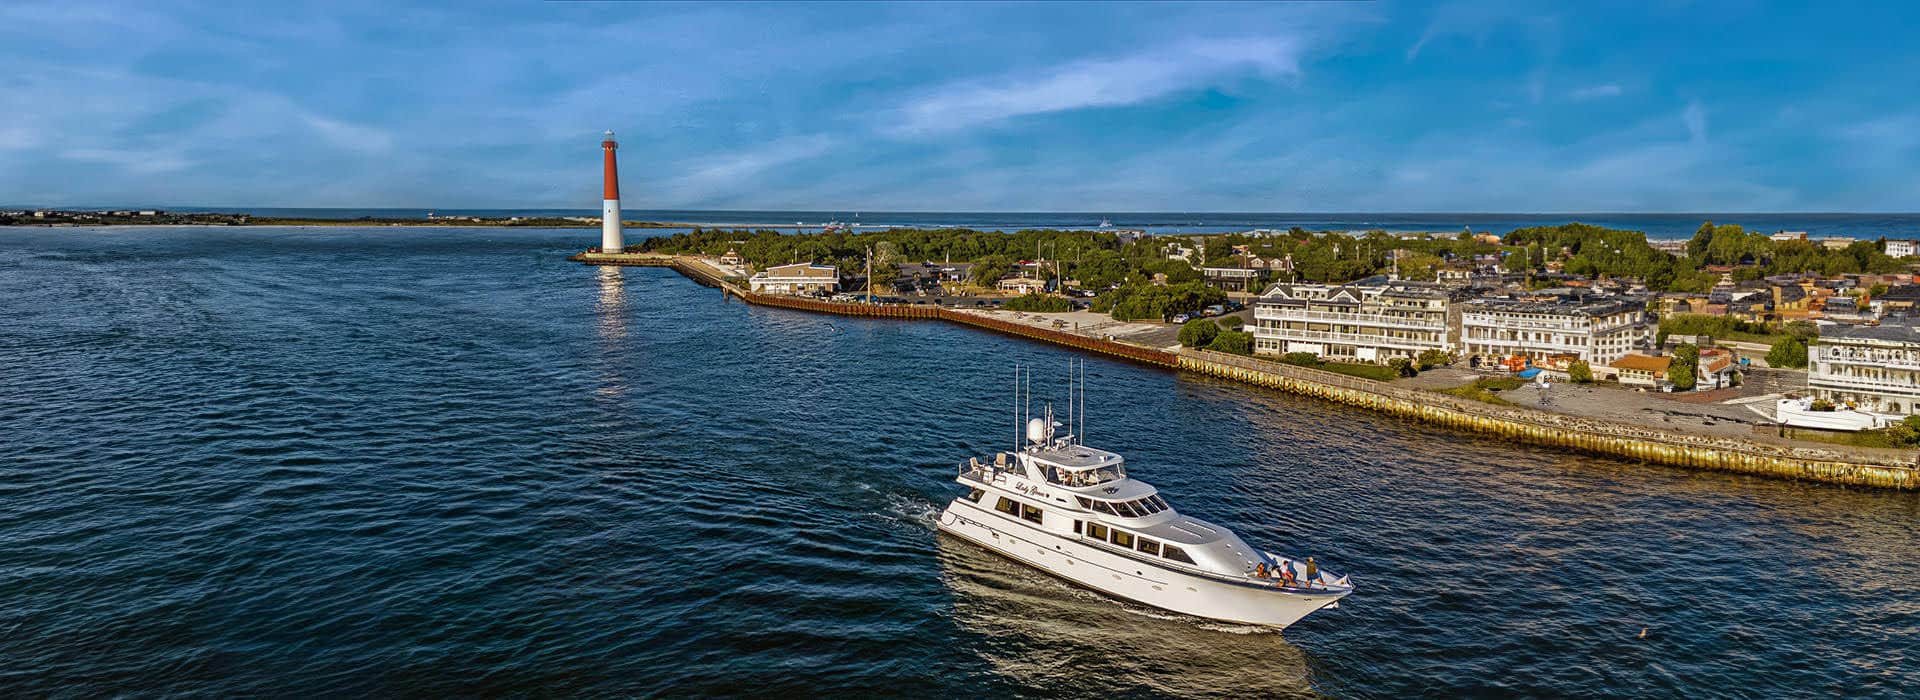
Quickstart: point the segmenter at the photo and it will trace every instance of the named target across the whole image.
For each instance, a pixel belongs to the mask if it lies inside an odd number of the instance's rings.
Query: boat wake
[[[886,522],[909,526],[928,531],[937,531],[936,525],[942,506],[919,496],[893,493],[885,496],[886,505],[882,510],[871,514]]]

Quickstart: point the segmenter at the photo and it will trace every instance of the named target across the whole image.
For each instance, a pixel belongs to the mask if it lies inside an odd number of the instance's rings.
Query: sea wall
[[[1491,435],[1537,445],[1570,449],[1597,455],[1676,466],[1854,486],[1920,491],[1920,463],[1894,452],[1843,451],[1678,433],[1639,425],[1487,403],[1263,359],[1202,350],[1168,351],[996,319],[982,314],[929,305],[867,305],[754,293],[733,283],[705,264],[675,256],[581,254],[570,258],[584,263],[669,267],[698,282],[754,304],[839,315],[884,318],[940,320],[1165,367],[1181,369],[1387,413],[1455,429]]]
[[[1437,393],[1396,387],[1381,382],[1255,358],[1205,351],[1181,351],[1179,368],[1407,417],[1447,427],[1500,436],[1532,444],[1573,449],[1588,453],[1669,465],[1839,484],[1909,490],[1920,489],[1920,474],[1913,463],[1883,455],[1781,445],[1672,432],[1637,425],[1485,403]]]

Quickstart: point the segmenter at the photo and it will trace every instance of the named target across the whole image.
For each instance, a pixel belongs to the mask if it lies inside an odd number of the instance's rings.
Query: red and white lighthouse
[[[602,144],[604,157],[603,208],[603,239],[601,249],[602,253],[620,253],[624,251],[616,152],[618,145],[614,138],[614,132],[607,130]]]

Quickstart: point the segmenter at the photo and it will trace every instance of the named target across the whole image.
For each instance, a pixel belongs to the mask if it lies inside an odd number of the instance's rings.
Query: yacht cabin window
[[[967,500],[977,504],[984,495],[984,491],[978,488],[973,488],[966,496]]]
[[[1136,550],[1153,556],[1160,556],[1161,546],[1159,542],[1146,538],[1142,537],[1137,540]]]
[[[1052,483],[1073,488],[1090,487],[1126,478],[1123,463],[1089,470],[1077,471],[1046,465],[1042,470],[1047,480]]]
[[[1086,533],[1088,537],[1100,540],[1106,540],[1110,529],[1105,526],[1097,523],[1088,523],[1086,527]]]
[[[1195,564],[1194,560],[1189,557],[1182,549],[1173,545],[1165,545],[1162,551],[1163,557],[1176,561],[1182,562],[1191,565]]]

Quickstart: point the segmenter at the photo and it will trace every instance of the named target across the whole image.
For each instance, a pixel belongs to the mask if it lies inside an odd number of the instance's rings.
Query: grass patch
[[[1513,377],[1479,378],[1470,383],[1445,389],[1435,390],[1441,393],[1493,404],[1512,406],[1516,404],[1503,398],[1499,393],[1516,389],[1527,384],[1526,380]]]
[[[1846,446],[1870,448],[1903,448],[1908,447],[1896,443],[1885,429],[1869,430],[1854,432],[1846,432],[1799,428],[1787,428],[1784,435],[1789,438]]]
[[[1380,381],[1391,381],[1399,377],[1392,368],[1380,365],[1337,362],[1321,362],[1313,368],[1347,375]]]

